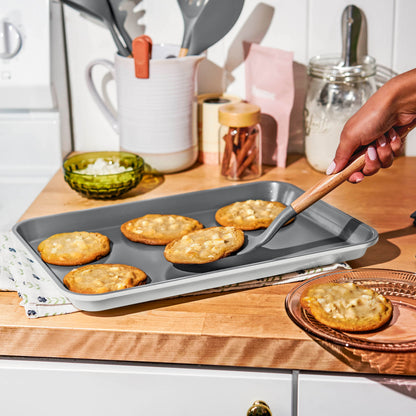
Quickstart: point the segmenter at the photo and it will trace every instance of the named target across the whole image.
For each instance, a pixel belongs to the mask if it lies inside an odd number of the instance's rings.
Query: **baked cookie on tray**
[[[38,246],[38,250],[41,256],[42,260],[50,264],[65,266],[69,266],[82,265],[96,260],[106,255],[110,252],[110,242],[107,236],[97,232],[75,231],[55,234],[42,241]]]
[[[63,282],[70,291],[86,294],[97,294],[120,290],[133,287],[146,283],[147,275],[140,269],[132,266],[121,264],[93,264],[74,269],[65,276]]]
[[[229,255],[240,248],[244,242],[244,233],[240,229],[233,227],[211,227],[192,232],[181,237],[171,242],[165,247],[164,256],[169,262],[179,264],[202,264],[212,262]]]
[[[316,320],[332,328],[343,331],[360,332],[378,329],[389,321],[392,315],[393,308],[391,302],[384,296],[371,289],[360,286],[352,282],[345,283],[324,283],[311,286],[301,296],[300,302],[302,307],[309,311]]]
[[[267,228],[280,212],[281,212],[287,207],[282,203],[277,201],[255,200],[250,199],[243,201],[237,201],[221,208],[216,211],[215,218],[218,223],[224,226],[233,226],[245,230],[253,230],[263,228]]]
[[[121,225],[121,231],[125,237],[132,241],[152,245],[165,245],[174,240],[190,232],[203,228],[203,225],[195,219],[179,215],[167,214],[148,214],[141,217],[130,220]]]

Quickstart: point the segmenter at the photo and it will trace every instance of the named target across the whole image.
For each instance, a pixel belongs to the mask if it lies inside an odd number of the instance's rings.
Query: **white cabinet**
[[[416,378],[329,374],[317,374],[274,370],[201,367],[197,366],[179,366],[51,360],[0,359],[0,413],[9,416],[28,414],[35,416],[113,415],[132,416],[141,415],[164,416],[209,416],[214,415],[245,416],[251,405],[258,400],[266,402],[274,416],[389,416],[399,413],[403,415],[416,415]]]
[[[416,415],[416,378],[409,378],[374,376],[337,375],[307,374],[300,373],[298,380],[298,416],[349,416],[353,415],[378,416],[391,416],[396,414],[405,415]]]
[[[133,416],[140,415],[165,416],[246,415],[249,408],[254,401],[261,400],[268,404],[274,416],[292,416],[292,372],[266,371],[245,371],[194,367],[190,368],[146,365],[110,364],[58,361],[13,360],[3,359],[0,362],[0,380],[1,414],[10,416],[26,414],[48,416],[98,415],[102,416],[113,415]]]

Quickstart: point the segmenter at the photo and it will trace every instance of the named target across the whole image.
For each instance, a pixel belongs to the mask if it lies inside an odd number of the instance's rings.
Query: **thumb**
[[[347,164],[356,149],[357,148],[353,142],[346,140],[341,141],[336,151],[335,157],[328,167],[326,173],[328,175],[335,173],[337,173],[343,169]]]

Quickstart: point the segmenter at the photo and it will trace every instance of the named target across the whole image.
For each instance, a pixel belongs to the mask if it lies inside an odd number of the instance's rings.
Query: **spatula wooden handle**
[[[365,154],[362,154],[344,169],[336,174],[324,177],[324,178],[306,191],[291,204],[292,207],[298,214],[326,195],[346,180],[348,179],[351,174],[362,169],[365,164]]]
[[[188,48],[186,48],[182,47],[179,52],[178,57],[183,57],[187,56],[188,50]]]
[[[320,181],[305,192],[290,204],[297,214],[299,213],[326,195],[349,178],[352,173],[359,171],[365,166],[365,153],[363,153],[354,160],[341,171],[333,175],[327,176]],[[401,138],[408,134],[412,129],[416,127],[416,119],[411,123],[402,127],[396,128],[396,132],[400,138]]]

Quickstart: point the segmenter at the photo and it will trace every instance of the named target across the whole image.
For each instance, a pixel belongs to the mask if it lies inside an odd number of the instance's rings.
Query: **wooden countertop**
[[[47,318],[27,319],[16,292],[0,292],[0,355],[9,356],[65,358],[228,366],[416,375],[416,353],[378,353],[341,347],[313,339],[293,323],[285,313],[284,300],[294,283],[215,295],[204,295],[158,301],[101,312],[80,312]],[[368,249],[364,257],[348,263],[354,268],[384,268],[411,271],[416,271],[416,230],[410,215],[416,208],[416,158],[402,157],[395,161],[394,165],[357,185],[345,183],[324,198],[325,201],[375,228],[379,233],[379,243]],[[89,200],[72,191],[64,181],[61,171],[57,173],[25,213],[22,219],[162,196],[231,185],[229,181],[219,178],[217,166],[199,165],[185,172],[167,175],[160,181],[154,180],[140,185],[120,200],[110,202]],[[269,167],[260,180],[286,181],[305,189],[315,184],[323,175],[312,170],[302,157],[289,157],[287,169]]]

